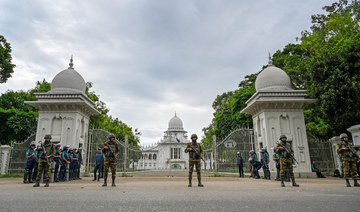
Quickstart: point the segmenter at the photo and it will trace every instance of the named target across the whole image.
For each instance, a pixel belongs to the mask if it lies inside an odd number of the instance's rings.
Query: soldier
[[[33,183],[33,178],[32,176],[33,170],[35,167],[37,159],[35,152],[35,147],[37,146],[33,143],[31,143],[28,150],[26,152],[26,165],[24,175],[24,183]]]
[[[185,149],[185,153],[189,153],[189,171],[188,178],[189,182],[188,187],[191,187],[192,185],[192,173],[195,165],[196,170],[197,174],[198,184],[199,187],[203,187],[204,186],[201,182],[201,163],[200,158],[201,160],[201,155],[203,151],[201,146],[197,141],[198,138],[196,134],[192,134],[191,137],[192,142],[190,144],[189,142],[187,146]]]
[[[343,171],[345,180],[346,180],[346,185],[347,187],[351,187],[349,180],[351,177],[354,181],[354,186],[359,187],[360,185],[357,181],[356,177],[356,163],[359,158],[359,157],[356,152],[352,146],[348,141],[348,137],[347,134],[343,133],[340,136],[341,141],[338,145],[337,148],[337,152],[341,158]]]
[[[279,154],[280,158],[280,171],[281,187],[285,187],[284,180],[284,175],[285,169],[287,169],[292,181],[292,186],[295,187],[300,187],[298,186],[300,185],[296,184],[294,175],[293,170],[293,166],[294,158],[293,153],[294,153],[290,143],[288,141],[287,143],[287,138],[284,134],[280,136],[280,142],[277,144],[275,152]]]
[[[269,153],[268,153],[266,148],[264,148],[260,151],[261,161],[262,166],[264,173],[264,179],[266,179],[270,180],[271,178],[270,174],[269,165],[268,165],[270,161],[269,160]]]
[[[109,166],[111,168],[112,178],[112,186],[115,187],[116,170],[117,160],[120,150],[119,144],[115,139],[115,138],[114,134],[110,134],[108,137],[108,141],[105,142],[104,146],[102,151],[104,155],[104,170],[105,168],[104,184],[101,186],[106,187],[107,185],[107,179],[109,170]]]
[[[239,171],[239,177],[243,177],[242,178],[244,177],[243,166],[243,159],[240,152],[237,152],[237,164]]]
[[[55,145],[55,152],[53,158],[54,163],[55,161],[54,176],[54,182],[59,182],[59,170],[61,163],[60,165],[61,161],[61,144],[59,143]]]
[[[40,180],[43,173],[44,171],[45,175],[44,179],[45,181],[45,187],[49,187],[49,180],[51,175],[50,164],[50,160],[53,156],[55,150],[54,145],[50,142],[51,138],[51,135],[45,135],[44,140],[45,138],[44,144],[39,145],[36,151],[37,151],[38,159],[38,171],[35,184],[33,187],[39,187],[40,185]]]

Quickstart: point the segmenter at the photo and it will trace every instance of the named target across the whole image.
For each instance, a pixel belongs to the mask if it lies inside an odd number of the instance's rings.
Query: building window
[[[156,167],[156,163],[153,163],[153,166]]]
[[[182,149],[178,148],[171,148],[171,159],[180,159],[180,150]]]
[[[145,168],[147,165],[147,163],[144,163]]]
[[[157,159],[157,155],[155,154],[153,154],[153,160],[156,160]]]
[[[147,159],[151,160],[152,158],[152,154],[149,154],[149,158]]]

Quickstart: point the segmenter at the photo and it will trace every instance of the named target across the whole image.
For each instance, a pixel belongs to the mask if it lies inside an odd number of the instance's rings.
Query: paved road
[[[225,211],[317,211],[342,211],[346,212],[355,211],[360,211],[360,188],[354,187],[346,188],[344,180],[336,178],[316,179],[299,179],[300,188],[291,187],[287,182],[287,187],[281,188],[279,182],[273,181],[231,177],[213,177],[205,176],[203,180],[205,187],[187,187],[187,178],[181,175],[172,177],[149,175],[145,177],[138,176],[117,178],[117,187],[101,187],[102,182],[92,182],[90,178],[83,178],[83,180],[61,183],[50,184],[49,188],[42,187],[34,188],[28,184],[22,184],[20,179],[0,179],[0,211],[124,211]]]

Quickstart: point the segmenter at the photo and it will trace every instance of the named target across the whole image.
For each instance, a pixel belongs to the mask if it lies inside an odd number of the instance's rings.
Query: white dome
[[[61,92],[66,92],[70,93],[75,92],[79,92],[79,91],[84,93],[86,88],[86,84],[85,81],[81,75],[73,69],[72,65],[72,58],[71,60],[70,66],[69,68],[64,70],[59,73],[53,78],[51,86],[52,88],[50,92],[52,93]]]
[[[181,119],[176,116],[176,113],[175,115],[171,120],[170,118],[168,130],[183,130],[183,123]]]
[[[256,91],[263,90],[292,90],[290,77],[288,76],[286,72],[279,68],[274,66],[270,63],[269,66],[262,71],[260,73],[257,77],[255,83]]]

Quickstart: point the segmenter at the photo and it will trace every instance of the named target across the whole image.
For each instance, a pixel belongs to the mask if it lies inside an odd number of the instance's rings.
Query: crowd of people
[[[62,147],[61,144],[54,144],[50,142],[51,138],[51,135],[45,135],[45,141],[36,145],[35,143],[31,143],[28,150],[26,152],[26,162],[23,183],[35,183],[34,187],[40,186],[40,181],[43,177],[45,184],[45,186],[48,187],[51,176],[51,169],[53,168],[54,177],[52,181],[57,182],[76,180],[80,179],[80,170],[82,163],[82,148],[72,148],[67,145]],[[69,176],[67,180],[67,173],[69,173]]]

